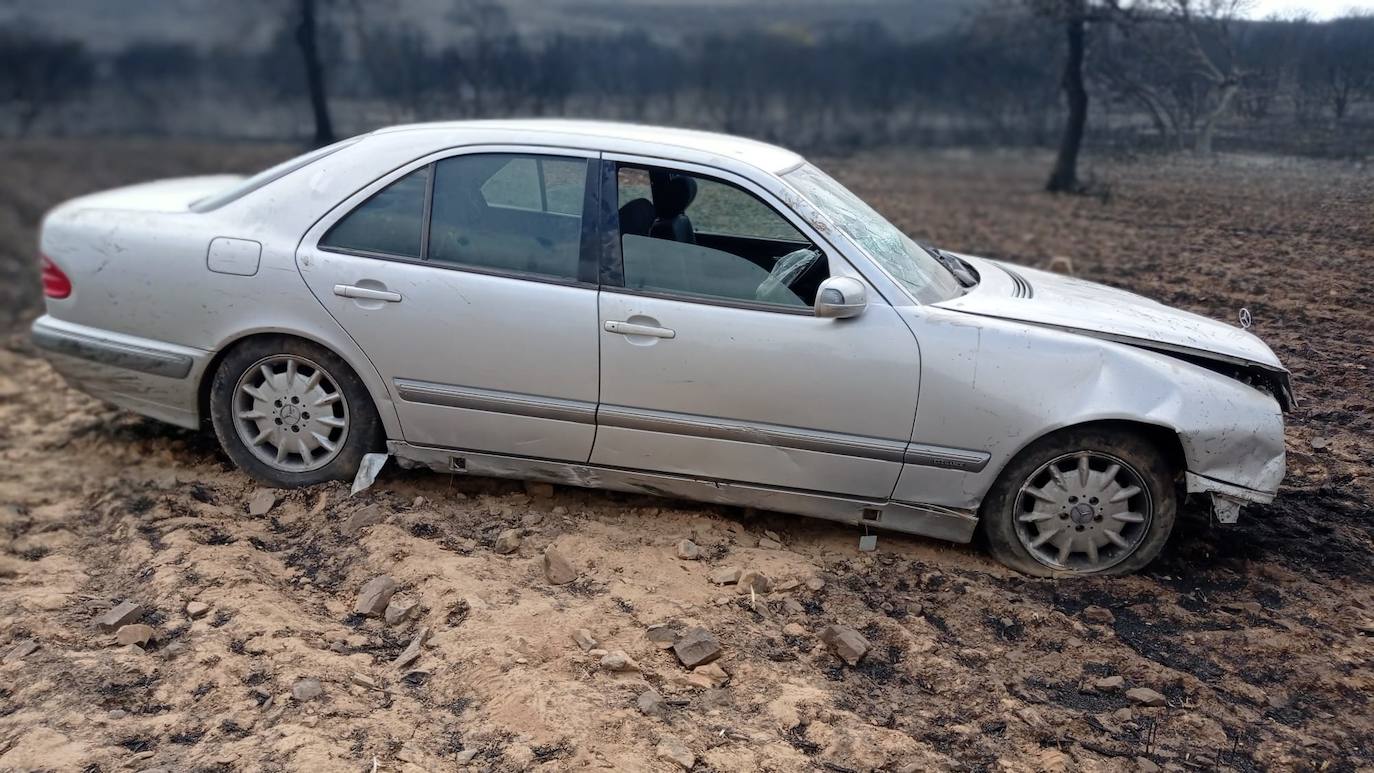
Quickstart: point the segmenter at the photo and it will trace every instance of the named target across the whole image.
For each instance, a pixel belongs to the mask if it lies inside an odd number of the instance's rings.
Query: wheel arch
[[[1054,428],[1030,439],[1008,457],[992,480],[1000,480],[1008,468],[1023,457],[1032,447],[1045,440],[1078,431],[1095,430],[1114,432],[1128,432],[1144,439],[1159,450],[1164,459],[1176,476],[1182,476],[1188,468],[1186,452],[1181,437],[1176,429],[1165,425],[1132,419],[1093,419]]]
[[[1001,468],[979,506],[977,536],[999,562],[1024,573],[1044,577],[1123,574],[1139,570],[1154,560],[1167,542],[1183,498],[1182,483],[1187,464],[1182,440],[1173,427],[1131,419],[1093,419],[1062,426],[1041,434],[1018,449]],[[1072,436],[1097,435],[1127,436],[1126,445],[1139,456],[1143,445],[1158,450],[1159,462],[1140,460],[1145,466],[1154,468],[1153,473],[1143,468],[1135,470],[1146,488],[1160,487],[1159,497],[1149,519],[1140,519],[1146,524],[1129,546],[1118,539],[1116,543],[1129,551],[1099,564],[1099,547],[1086,547],[1089,567],[1048,562],[1035,554],[1034,548],[1064,529],[1058,525],[1039,531],[1039,541],[1030,545],[1017,524],[1020,492],[1025,484],[1022,474],[1039,475],[1041,459],[1030,455],[1037,451],[1052,450],[1059,454],[1077,445]],[[1059,544],[1062,562],[1075,550],[1071,531],[1069,542]],[[1083,524],[1072,527],[1083,532]],[[1059,518],[1068,518],[1067,510]],[[1093,520],[1103,520],[1101,513]]]
[[[200,373],[196,390],[197,412],[203,425],[210,421],[210,403],[212,387],[215,375],[223,360],[233,351],[251,341],[269,338],[292,338],[321,347],[337,356],[352,369],[364,386],[381,421],[388,439],[400,438],[399,421],[389,395],[382,384],[380,375],[364,356],[362,366],[353,356],[327,341],[294,330],[274,329],[258,329],[241,333],[227,340],[220,345]]]

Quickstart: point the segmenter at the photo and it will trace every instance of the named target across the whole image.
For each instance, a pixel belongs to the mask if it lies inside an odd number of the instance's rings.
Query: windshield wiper
[[[963,288],[973,287],[978,284],[978,279],[969,266],[955,256],[945,253],[937,248],[926,244],[919,244],[922,248],[950,272]]]

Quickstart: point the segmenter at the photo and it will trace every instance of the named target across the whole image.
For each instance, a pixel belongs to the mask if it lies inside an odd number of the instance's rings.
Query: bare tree
[[[1077,175],[1077,163],[1088,118],[1089,97],[1084,74],[1089,25],[1111,21],[1121,21],[1125,16],[1118,0],[1102,0],[1098,3],[1087,0],[1029,0],[1031,9],[1038,15],[1050,18],[1063,27],[1067,46],[1067,52],[1060,80],[1060,84],[1066,99],[1068,111],[1055,163],[1045,190],[1056,193],[1078,193],[1082,188]]]
[[[1077,174],[1077,164],[1088,115],[1089,98],[1084,79],[1084,66],[1089,8],[1086,0],[1035,0],[1040,13],[1055,16],[1062,23],[1066,35],[1067,53],[1061,77],[1061,87],[1066,97],[1068,112],[1055,163],[1046,186],[1047,191],[1057,193],[1070,193],[1079,191],[1081,187]]]
[[[1194,151],[1200,155],[1210,155],[1213,151],[1213,141],[1217,125],[1242,87],[1244,74],[1235,51],[1233,27],[1236,21],[1251,5],[1250,0],[1155,0],[1165,16],[1179,30],[1194,71],[1207,87],[1200,116],[1201,124],[1194,137]]]
[[[295,33],[297,43],[300,49],[315,127],[314,144],[319,147],[333,142],[335,138],[328,102],[324,72],[319,51],[319,29],[317,0],[298,0],[298,16]]]
[[[1338,19],[1324,25],[1311,54],[1309,66],[1313,71],[1317,93],[1323,95],[1331,110],[1335,123],[1340,124],[1344,121],[1353,105],[1374,95],[1374,14]]]

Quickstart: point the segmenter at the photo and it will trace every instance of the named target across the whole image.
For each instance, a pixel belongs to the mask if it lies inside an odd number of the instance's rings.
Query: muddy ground
[[[826,165],[904,227],[945,247],[1035,264],[1066,254],[1079,274],[1227,320],[1243,305],[1293,373],[1300,405],[1289,417],[1290,476],[1274,505],[1248,511],[1237,527],[1215,527],[1199,507],[1188,510],[1163,558],[1139,577],[1068,582],[1029,580],[1002,569],[976,549],[884,534],[875,555],[859,554],[853,529],[784,516],[595,492],[387,470],[372,490],[351,499],[344,484],[266,494],[229,464],[209,434],[182,431],[105,407],[65,387],[14,331],[36,312],[32,228],[44,208],[71,194],[145,177],[263,166],[282,149],[133,143],[0,145],[0,269],[10,334],[0,367],[0,770],[455,770],[462,763],[483,770],[679,770],[659,753],[679,746],[699,771],[802,770],[1368,770],[1374,767],[1374,519],[1374,362],[1374,173],[1347,165],[1229,157],[1217,163],[1152,159],[1093,161],[1099,197],[1053,198],[1037,191],[1047,160],[1020,156],[883,154],[834,161]],[[646,636],[650,625],[701,626],[720,639],[722,673],[690,673]],[[395,625],[353,613],[359,588],[382,573],[392,576],[419,614]],[[94,620],[124,599],[139,603],[156,636],[145,648],[119,646]],[[818,645],[817,632],[835,622],[862,631],[873,650],[854,668]],[[573,640],[579,627],[638,662],[639,671],[609,673]],[[775,591],[744,596],[709,579],[728,566],[765,572]],[[551,544],[571,559],[580,579],[562,587],[546,582],[540,555]],[[422,626],[430,635],[417,660],[403,669],[391,665]],[[1160,692],[1164,706],[1141,706],[1124,693],[1139,686]],[[499,533],[523,530],[515,553],[493,551]],[[675,544],[690,537],[702,549],[699,560],[679,560]],[[664,702],[646,715],[636,699],[651,688]],[[758,546],[771,530],[782,548]]]

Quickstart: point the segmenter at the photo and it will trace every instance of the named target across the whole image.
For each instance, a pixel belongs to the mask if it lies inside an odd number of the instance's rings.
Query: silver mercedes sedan
[[[1292,401],[1288,374],[1268,346],[1246,331],[1108,287],[918,244],[816,166],[782,148],[719,134],[573,120],[429,123],[384,129],[303,155],[248,179],[223,176],[166,180],[84,196],[55,208],[44,220],[40,244],[47,313],[33,324],[33,341],[74,386],[116,405],[187,428],[211,424],[227,455],[249,475],[272,486],[301,486],[354,476],[365,454],[384,450],[403,464],[461,474],[529,479],[755,507],[964,542],[981,533],[995,558],[1036,575],[1127,573],[1159,555],[1186,495],[1208,496],[1218,520],[1234,523],[1243,504],[1271,502],[1285,471],[1283,412]]]

